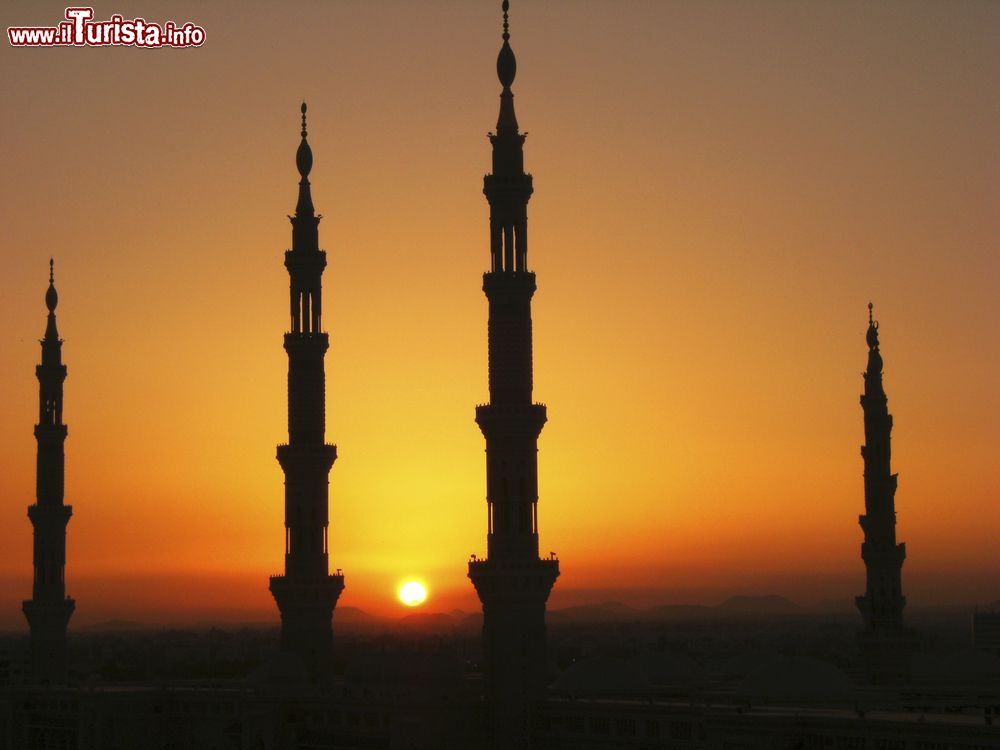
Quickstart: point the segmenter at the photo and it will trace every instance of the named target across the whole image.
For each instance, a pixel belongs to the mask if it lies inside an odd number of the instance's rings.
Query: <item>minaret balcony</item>
[[[325,332],[285,332],[284,337],[284,347],[289,356],[293,357],[322,359],[329,346],[329,335]]]
[[[284,472],[304,472],[317,471],[328,472],[337,458],[337,449],[335,445],[327,444],[316,445],[310,444],[292,444],[284,443],[277,446],[276,457]]]
[[[75,609],[75,600],[66,596],[55,601],[35,600],[25,600],[22,604],[22,609],[33,631],[37,629],[38,631],[53,630],[57,632],[64,632]]]
[[[497,303],[519,302],[530,300],[537,288],[535,273],[530,271],[490,271],[483,274],[483,290],[490,301]]]
[[[863,542],[861,556],[866,565],[877,564],[888,565],[898,568],[902,566],[906,556],[906,550],[905,543],[883,542]]]
[[[43,504],[37,503],[28,507],[28,515],[31,522],[37,530],[52,529],[58,531],[65,528],[72,514],[73,509],[71,505],[57,504]]]
[[[476,406],[476,421],[487,440],[511,438],[536,439],[547,420],[546,406],[542,404],[482,404]]]
[[[338,573],[334,575],[329,574],[317,579],[302,579],[285,575],[272,575],[269,580],[269,588],[283,613],[302,607],[309,608],[317,606],[333,608],[345,586],[344,576]]]
[[[39,424],[34,426],[34,434],[36,439],[40,445],[45,445],[58,444],[63,442],[67,436],[68,432],[67,426],[63,424]]]
[[[468,576],[472,581],[484,606],[495,604],[530,606],[543,606],[559,574],[559,560],[553,555],[548,558],[519,560],[473,559],[468,563]]]
[[[507,201],[521,203],[527,202],[533,192],[533,179],[531,174],[518,173],[510,174],[495,174],[485,174],[483,191],[490,203]]]
[[[285,250],[285,265],[290,274],[308,276],[321,275],[327,264],[326,251],[310,248]]]

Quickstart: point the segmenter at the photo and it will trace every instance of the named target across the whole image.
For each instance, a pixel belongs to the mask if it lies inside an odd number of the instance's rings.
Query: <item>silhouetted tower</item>
[[[882,380],[883,361],[879,350],[878,323],[872,319],[873,305],[869,303],[869,325],[866,336],[869,349],[867,369],[864,375],[865,388],[860,400],[864,413],[865,444],[861,449],[864,465],[865,513],[858,518],[865,535],[861,553],[867,570],[866,594],[855,599],[865,624],[857,636],[871,681],[879,683],[893,682],[906,676],[909,633],[904,627],[902,614],[905,603],[901,585],[901,570],[905,555],[905,545],[896,541],[896,517],[894,500],[898,476],[890,471],[890,439],[893,422],[887,408],[887,399]]]
[[[327,675],[332,647],[332,614],[344,584],[343,576],[328,574],[328,474],[337,456],[336,447],[325,443],[325,388],[324,357],[330,342],[321,325],[322,300],[321,277],[326,265],[326,253],[319,248],[318,227],[321,217],[314,213],[308,177],[312,166],[312,153],[306,137],[306,104],[302,103],[302,137],[295,159],[301,177],[295,217],[289,217],[292,225],[292,249],[285,252],[285,264],[290,276],[290,331],[284,335],[284,347],[289,357],[288,384],[288,443],[277,447],[277,457],[285,476],[285,575],[270,578],[270,588],[281,614],[281,648],[300,657],[314,679]]]
[[[45,301],[49,312],[45,334],[41,342],[41,364],[35,367],[39,385],[39,420],[34,430],[37,442],[36,503],[27,509],[34,531],[34,577],[32,598],[23,602],[23,610],[29,624],[32,677],[38,682],[57,683],[66,680],[66,629],[76,603],[65,594],[66,528],[72,513],[72,507],[64,504],[64,443],[68,430],[63,421],[63,384],[68,370],[61,360],[62,341],[57,331],[55,311],[59,299],[54,284],[54,263],[50,259],[50,279]]]
[[[491,270],[484,274],[483,288],[489,302],[488,357],[490,403],[476,407],[476,420],[486,440],[488,530],[486,559],[470,561],[469,573],[484,609],[483,643],[486,692],[497,747],[506,749],[528,746],[528,714],[530,702],[544,690],[546,657],[545,605],[560,568],[553,554],[547,559],[539,559],[537,503],[537,439],[546,420],[546,406],[532,403],[532,325],[530,303],[536,287],[534,274],[527,267],[527,204],[532,192],[532,176],[523,172],[523,134],[519,134],[511,88],[516,69],[515,57],[509,43],[507,1],[503,1],[503,43],[496,64],[502,89],[496,134],[491,134],[493,172],[484,177],[484,193],[489,203]]]

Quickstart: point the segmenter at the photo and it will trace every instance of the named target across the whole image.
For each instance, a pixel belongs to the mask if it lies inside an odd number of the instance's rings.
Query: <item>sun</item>
[[[418,606],[426,600],[427,594],[427,587],[422,583],[415,580],[408,580],[401,585],[398,590],[398,596],[401,602],[407,606],[412,607]]]

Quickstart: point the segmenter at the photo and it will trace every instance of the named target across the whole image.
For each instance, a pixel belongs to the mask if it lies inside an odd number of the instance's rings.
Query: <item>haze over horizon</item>
[[[1000,199],[1000,5],[919,3],[628,3],[513,0],[510,27],[519,65],[514,90],[536,192],[531,201],[535,395],[550,411],[539,445],[541,544],[563,561],[550,607],[596,602],[715,604],[734,594],[779,594],[802,603],[849,599],[865,590],[857,515],[863,511],[861,394],[868,301],[876,303],[893,431],[899,539],[908,545],[902,585],[911,606],[1000,600],[998,427]],[[178,622],[278,618],[266,579],[282,567],[282,479],[273,448],[285,439],[287,278],[282,262],[295,200],[299,102],[309,100],[313,195],[329,265],[326,273],[327,435],[341,455],[330,474],[330,563],[348,578],[340,606],[397,616],[396,584],[413,574],[429,582],[426,612],[479,609],[464,562],[485,549],[484,446],[472,409],[486,398],[486,304],[479,285],[488,264],[487,206],[481,191],[497,109],[498,3],[345,1],[301,6],[120,3],[95,7],[95,15],[198,22],[208,34],[198,50],[11,49],[0,51],[5,168],[0,187],[5,267],[0,335],[0,441],[5,479],[0,516],[0,628],[27,629],[19,606],[31,589],[31,529],[25,511],[34,498],[37,340],[43,332],[48,258],[54,255],[66,381],[68,543],[67,590],[78,602],[71,628],[116,618]],[[58,23],[65,5],[9,2],[0,11],[3,26]]]

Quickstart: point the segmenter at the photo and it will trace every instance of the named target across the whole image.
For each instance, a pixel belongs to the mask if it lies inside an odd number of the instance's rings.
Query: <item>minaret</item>
[[[476,407],[476,420],[486,440],[488,533],[486,559],[471,560],[468,573],[484,606],[483,644],[486,693],[496,747],[506,750],[528,746],[530,702],[544,691],[546,675],[545,604],[560,570],[554,555],[540,560],[537,507],[537,439],[546,420],[546,406],[532,402],[532,326],[530,302],[536,288],[535,275],[527,266],[527,204],[533,190],[532,177],[523,170],[524,134],[519,134],[511,88],[517,65],[509,43],[508,2],[503,0],[503,42],[496,64],[502,89],[496,134],[490,134],[493,172],[484,177],[484,192],[490,207],[490,240],[491,270],[484,274],[483,288],[489,303],[488,339],[489,403]]]
[[[277,447],[277,457],[285,476],[285,575],[270,578],[270,588],[281,614],[281,650],[298,655],[315,681],[328,675],[332,647],[332,613],[344,585],[344,576],[328,574],[328,474],[337,456],[336,447],[325,443],[325,388],[324,357],[330,342],[321,325],[322,300],[321,277],[326,265],[326,253],[319,248],[318,227],[321,217],[314,213],[308,177],[312,166],[312,153],[306,137],[306,104],[302,103],[302,136],[295,159],[301,177],[295,216],[290,218],[292,226],[292,249],[285,252],[285,264],[290,276],[290,331],[284,335],[284,347],[289,357],[288,384],[288,443]]]
[[[859,645],[872,682],[881,683],[893,682],[905,677],[907,647],[909,632],[904,628],[902,614],[905,602],[901,586],[901,570],[905,555],[905,545],[896,541],[896,517],[894,500],[897,484],[897,475],[890,472],[890,438],[893,422],[887,408],[887,399],[882,380],[883,361],[879,350],[878,323],[872,316],[873,305],[869,302],[869,324],[866,336],[869,350],[864,392],[860,400],[864,413],[865,444],[861,449],[864,465],[865,513],[858,518],[865,535],[861,553],[867,569],[866,593],[855,600],[865,623],[858,635]]]
[[[32,677],[38,682],[55,684],[64,681],[66,676],[66,630],[76,602],[65,594],[66,529],[73,507],[64,504],[64,443],[68,430],[63,421],[63,384],[68,370],[61,360],[62,341],[57,331],[55,311],[59,299],[54,284],[54,263],[50,259],[50,278],[45,300],[49,312],[45,334],[41,342],[41,364],[35,367],[39,385],[39,421],[34,430],[37,442],[36,503],[27,509],[34,531],[34,577],[32,598],[23,602],[23,610],[29,623]]]

